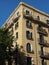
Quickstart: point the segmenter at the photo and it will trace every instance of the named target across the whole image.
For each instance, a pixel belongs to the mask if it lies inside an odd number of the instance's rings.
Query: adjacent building
[[[27,65],[49,65],[49,15],[31,6],[23,2],[20,2],[20,3],[16,9],[14,11],[9,17],[3,26],[7,28],[7,29],[13,34],[14,38],[13,44],[15,48],[16,44],[20,46],[21,47],[23,47],[23,51],[22,52],[24,51],[26,55],[27,59]]]

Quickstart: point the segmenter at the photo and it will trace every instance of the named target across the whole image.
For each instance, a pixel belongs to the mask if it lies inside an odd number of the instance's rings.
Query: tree
[[[20,47],[17,45],[16,46],[14,52],[13,56],[14,54],[15,65],[26,65],[27,63],[27,59],[24,52],[20,50],[24,48],[22,47],[18,48]]]
[[[11,49],[13,42],[13,38],[12,34],[9,34],[8,30],[4,28],[0,28],[0,65],[5,65],[5,59],[8,59],[10,58]],[[7,50],[8,47],[9,52],[5,51]],[[9,58],[7,58],[7,57],[8,57]]]
[[[26,57],[24,52],[22,50],[21,52],[21,47],[20,49],[18,45],[16,45],[16,49],[15,47],[14,51],[11,51],[13,46],[12,43],[13,45],[13,38],[14,38],[11,33],[10,35],[9,32],[7,29],[1,28],[0,31],[0,65],[6,65],[5,61],[7,60],[8,61],[8,65],[12,65],[12,57],[12,55],[14,59],[13,60],[15,60],[15,65],[18,65],[16,64],[21,65],[26,65]]]

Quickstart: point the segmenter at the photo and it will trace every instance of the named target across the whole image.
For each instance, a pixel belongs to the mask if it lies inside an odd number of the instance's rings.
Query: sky
[[[2,26],[10,15],[18,5],[20,2],[24,2],[40,10],[48,14],[49,14],[49,0],[0,0],[0,28]]]

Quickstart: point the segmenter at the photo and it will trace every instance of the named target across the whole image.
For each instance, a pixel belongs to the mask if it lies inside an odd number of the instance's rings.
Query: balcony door
[[[44,36],[43,35],[39,35],[40,39],[40,43],[43,44],[44,42]]]
[[[31,65],[31,57],[27,57],[27,65]]]

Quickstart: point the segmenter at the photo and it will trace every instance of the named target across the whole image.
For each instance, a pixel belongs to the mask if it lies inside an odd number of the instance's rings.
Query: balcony
[[[27,15],[28,14],[23,14],[23,17],[32,21],[33,23],[40,24],[45,27],[49,28],[49,25],[48,24],[43,22],[44,21],[38,20],[38,19],[33,17],[31,14]]]
[[[18,19],[19,19],[20,15],[19,15],[15,17],[13,19],[14,24]]]
[[[14,23],[15,22],[19,19],[20,15],[17,16],[11,20],[13,21],[5,25],[6,29],[7,29],[13,25]]]
[[[27,24],[26,23],[26,27],[30,29],[33,29],[32,25],[30,24],[31,25]]]
[[[40,56],[41,58],[49,60],[49,53],[45,52],[44,52],[42,55],[40,51]]]
[[[43,22],[43,21],[36,19],[38,18],[33,18],[34,23],[40,24],[45,27],[49,28],[49,25],[48,24]]]
[[[9,32],[9,34],[13,35],[13,30],[12,28]]]
[[[45,40],[44,41],[40,41],[40,40],[39,38],[39,43],[40,45],[45,47],[49,47],[49,43]]]
[[[33,18],[31,14],[23,14],[23,17],[27,19],[32,20]]]
[[[48,36],[48,34],[45,29],[40,28],[38,27],[37,29],[39,34],[44,34],[42,35]]]
[[[9,28],[14,24],[13,21],[10,23],[6,23],[8,24],[4,27],[7,29]]]

